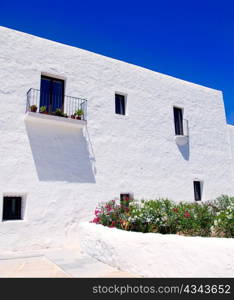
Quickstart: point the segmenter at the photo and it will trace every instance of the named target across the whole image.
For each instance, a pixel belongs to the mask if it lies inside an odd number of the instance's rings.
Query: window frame
[[[23,202],[24,200],[22,195],[3,195],[2,210],[2,220],[3,222],[8,221],[18,221],[23,220],[23,206],[24,206]],[[14,199],[20,200],[18,204],[17,213],[14,215],[9,212],[5,211],[8,209],[11,209],[12,204],[7,206],[7,201],[11,201]],[[11,197],[13,199],[10,199]],[[7,199],[8,197],[9,199]]]
[[[194,194],[194,199],[197,203],[197,201],[202,201],[202,181],[198,180],[194,180],[193,182]],[[197,184],[199,184],[199,189],[197,191],[196,186],[196,185],[198,186]],[[199,197],[197,197],[197,192],[198,194]]]
[[[127,114],[127,95],[123,93],[119,92],[115,92],[115,115],[120,116],[126,116]],[[116,97],[118,96],[123,97],[123,107],[124,105],[123,109],[124,113],[118,113],[117,110]]]
[[[41,106],[41,102],[42,84],[42,80],[44,79],[50,81],[49,92],[49,107],[47,107],[48,112],[51,113],[53,112],[53,96],[54,96],[52,87],[52,83],[55,81],[60,82],[62,85],[62,104],[60,109],[63,111],[64,111],[65,95],[65,79],[59,78],[55,76],[51,75],[47,75],[42,73],[40,79],[40,93],[39,106]]]
[[[174,123],[174,127],[175,135],[184,135],[184,126],[183,122],[184,118],[184,108],[176,106],[173,106],[173,111]],[[180,118],[177,118],[176,120],[176,110],[179,111],[181,111],[181,120],[180,122]]]

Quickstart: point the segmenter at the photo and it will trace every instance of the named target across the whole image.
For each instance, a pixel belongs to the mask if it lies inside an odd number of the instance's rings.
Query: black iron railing
[[[26,111],[38,113],[42,113],[52,115],[69,118],[76,119],[87,120],[87,100],[79,98],[58,94],[51,92],[50,93],[31,88],[27,93]]]

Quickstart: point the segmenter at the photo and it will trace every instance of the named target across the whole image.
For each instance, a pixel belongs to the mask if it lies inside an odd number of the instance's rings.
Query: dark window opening
[[[125,115],[125,96],[117,94],[115,94],[115,112],[116,114]]]
[[[175,130],[175,134],[178,135],[183,135],[183,110],[180,108],[175,107],[173,108],[174,112],[174,118]]]
[[[199,181],[194,181],[194,197],[195,201],[201,201],[201,182]]]
[[[22,219],[21,212],[22,201],[22,197],[13,197],[7,196],[3,198],[3,221],[8,220],[18,220]]]
[[[133,200],[133,195],[129,193],[125,193],[127,194],[120,194],[120,203],[122,210],[124,210],[129,207],[129,203]]]
[[[56,109],[59,109],[63,111],[64,97],[64,81],[62,80],[49,77],[45,76],[41,76],[40,100],[40,107],[42,106],[46,106],[46,110],[48,113],[52,113],[56,111]]]

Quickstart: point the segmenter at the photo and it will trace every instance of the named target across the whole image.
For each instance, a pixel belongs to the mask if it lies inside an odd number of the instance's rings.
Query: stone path
[[[21,253],[4,255],[0,255],[0,277],[41,277],[94,277],[138,277],[138,276],[118,270],[95,259],[85,254],[80,253],[79,250],[57,249],[55,250],[51,250],[35,251],[31,253]]]
[[[27,277],[44,277],[42,278],[49,277],[57,278],[60,277],[71,277],[67,274],[56,265],[46,258],[44,257],[35,257],[33,258],[15,259],[11,259],[0,261],[0,278],[6,277],[9,278],[18,277],[16,278]]]

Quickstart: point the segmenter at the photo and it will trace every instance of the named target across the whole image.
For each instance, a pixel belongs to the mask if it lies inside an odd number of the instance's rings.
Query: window
[[[22,214],[21,208],[22,204],[22,197],[18,196],[4,196],[3,201],[3,221],[8,220],[18,220],[22,219],[21,213]]]
[[[125,115],[125,105],[126,107],[125,103],[126,105],[125,100],[125,96],[117,94],[115,94],[115,112],[116,114]]]
[[[122,208],[125,208],[129,206],[129,202],[132,200],[133,200],[133,194],[127,193],[123,193],[121,194],[120,195],[120,204]]]
[[[195,201],[201,201],[201,182],[199,181],[194,181],[194,197]]]
[[[51,113],[56,111],[56,109],[60,109],[63,110],[64,98],[64,81],[59,79],[51,78],[53,77],[43,76],[42,74],[41,79],[40,100],[40,107],[42,106],[46,106],[46,108],[47,112]]]
[[[182,109],[177,107],[173,107],[174,113],[174,119],[175,131],[175,135],[183,135],[183,111]]]

